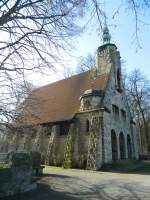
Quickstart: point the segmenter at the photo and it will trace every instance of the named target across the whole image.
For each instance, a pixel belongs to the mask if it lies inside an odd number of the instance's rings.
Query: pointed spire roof
[[[105,18],[105,22],[103,30],[103,44],[109,44],[111,39],[111,35],[110,35],[109,31],[106,20],[106,15]]]

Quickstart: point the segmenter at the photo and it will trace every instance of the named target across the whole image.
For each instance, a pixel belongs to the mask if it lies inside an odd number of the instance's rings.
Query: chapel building
[[[21,150],[34,151],[39,151],[42,156],[43,163],[62,166],[66,161],[72,167],[91,169],[97,170],[104,164],[123,159],[138,159],[139,154],[138,145],[138,131],[131,115],[130,111],[130,107],[127,100],[121,74],[121,69],[120,54],[115,44],[110,43],[110,35],[107,26],[103,29],[103,44],[97,49],[96,56],[95,68],[90,70],[39,88],[33,91],[29,96],[25,102],[22,111],[23,115],[19,118],[23,123],[25,128],[24,131],[15,135],[11,142],[11,149],[17,151]]]

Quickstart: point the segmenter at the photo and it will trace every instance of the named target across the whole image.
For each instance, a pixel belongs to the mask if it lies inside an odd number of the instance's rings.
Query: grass
[[[72,168],[66,169],[62,167],[49,166],[45,165],[44,173],[45,171],[45,173],[48,172],[52,171],[55,172],[53,171],[60,172],[66,172],[64,173],[73,172],[80,172],[87,173],[85,172],[92,173],[96,173],[99,171],[88,170],[84,169],[80,169]]]
[[[121,160],[108,164],[103,165],[99,171],[88,170],[82,169],[73,169],[75,168],[67,169],[62,168],[64,167],[60,167],[48,166],[46,165],[44,170],[45,174],[47,172],[53,171],[60,172],[75,172],[79,171],[84,173],[88,172],[89,173],[107,172],[125,173],[143,174],[147,174],[150,175],[150,161],[134,160]]]
[[[63,167],[58,167],[45,165],[45,170],[49,170],[58,171],[67,171],[65,172],[70,171],[75,171],[77,170],[82,171],[86,171],[82,169],[76,169],[72,168],[66,169]]]
[[[116,161],[110,164],[105,165],[104,164],[100,170],[103,171],[112,172],[116,172],[131,173],[148,174],[150,174],[150,161],[134,160],[119,160],[121,161]]]
[[[9,164],[1,163],[0,164],[0,169],[7,168],[11,167],[10,166]]]

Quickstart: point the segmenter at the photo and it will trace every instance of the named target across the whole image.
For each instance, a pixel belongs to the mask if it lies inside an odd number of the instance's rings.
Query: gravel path
[[[36,190],[24,194],[13,196],[15,197],[4,198],[7,200],[79,200],[83,199],[90,200],[150,200],[150,175],[121,174],[117,173],[99,172],[86,171],[78,170],[66,170],[55,168],[46,168],[44,172],[44,176],[38,182],[38,186]]]

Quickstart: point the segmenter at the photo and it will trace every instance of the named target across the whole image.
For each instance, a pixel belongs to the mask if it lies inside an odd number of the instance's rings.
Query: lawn
[[[105,165],[104,164],[100,170],[103,171],[114,172],[131,173],[148,174],[150,174],[150,161],[134,160],[119,160],[121,161],[116,161],[110,164]]]
[[[106,171],[104,172],[128,173],[142,174],[146,174],[150,175],[150,161],[134,160],[120,160],[112,163],[103,165],[99,170],[99,172]],[[77,171],[77,169],[64,169],[63,167],[45,166],[44,172],[50,171],[63,172],[72,172]],[[94,172],[92,173],[96,172],[92,170],[86,170],[78,169],[78,171],[84,172],[85,173],[87,171],[91,173]]]
[[[11,167],[10,166],[9,164],[4,163],[0,163],[0,169],[7,168]]]

